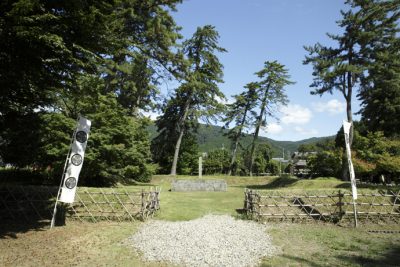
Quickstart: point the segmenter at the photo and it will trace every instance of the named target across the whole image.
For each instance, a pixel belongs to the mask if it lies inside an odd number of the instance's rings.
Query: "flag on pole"
[[[74,201],[77,185],[80,171],[82,167],[84,156],[85,149],[87,144],[91,123],[91,121],[83,117],[80,117],[77,128],[75,132],[74,139],[71,146],[71,151],[68,159],[68,163],[61,189],[61,193],[59,201],[66,203],[73,203]]]
[[[353,200],[356,200],[357,198],[357,191],[355,177],[354,169],[351,158],[351,150],[349,141],[350,129],[352,125],[352,124],[345,120],[343,120],[343,128],[345,137],[346,151],[348,161],[348,165],[349,169],[350,177],[352,192]]]

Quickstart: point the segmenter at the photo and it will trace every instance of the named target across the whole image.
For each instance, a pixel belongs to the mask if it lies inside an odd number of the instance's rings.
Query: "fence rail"
[[[160,192],[160,188],[153,188],[148,191],[127,191],[124,189],[79,188],[76,193],[75,202],[71,204],[60,204],[58,214],[62,217],[73,220],[88,221],[96,222],[100,220],[115,221],[133,221],[137,219],[144,220],[153,215],[160,207],[159,196]],[[57,187],[34,186],[4,186],[0,188],[0,218],[2,222],[21,220],[26,222],[43,221],[51,220],[54,205],[58,189]]]
[[[257,220],[278,221],[290,221],[294,222],[305,221],[318,221],[336,223],[354,222],[354,213],[352,196],[351,192],[341,190],[335,191],[306,191],[299,193],[293,193],[282,191],[258,191],[246,189],[245,194],[244,209],[249,217]],[[362,222],[383,223],[400,223],[400,192],[388,191],[370,192],[359,192],[356,202],[356,213],[358,220]]]

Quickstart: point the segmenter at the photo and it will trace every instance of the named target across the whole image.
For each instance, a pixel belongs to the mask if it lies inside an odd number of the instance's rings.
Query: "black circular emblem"
[[[82,162],[82,156],[78,154],[74,154],[71,158],[71,163],[76,166],[79,166]]]
[[[73,189],[76,186],[77,182],[75,177],[70,177],[68,178],[67,178],[65,182],[65,186],[69,189]]]
[[[84,131],[79,131],[77,132],[75,137],[78,142],[83,143],[87,141],[87,133]]]

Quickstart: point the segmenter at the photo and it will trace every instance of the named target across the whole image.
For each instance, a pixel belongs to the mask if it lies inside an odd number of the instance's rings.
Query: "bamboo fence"
[[[146,220],[149,216],[153,216],[156,211],[160,209],[159,196],[160,192],[160,188],[152,188],[148,191],[130,191],[120,188],[116,189],[110,188],[105,189],[101,188],[78,188],[75,198],[75,202],[67,205],[62,203],[59,205],[57,214],[71,220],[90,221],[95,222],[103,220],[108,221],[133,221],[137,219]],[[0,218],[1,222],[17,221],[32,222],[41,222],[51,220],[58,187],[32,186],[4,186],[0,188]]]
[[[256,220],[275,221],[308,222],[312,221],[336,223],[350,223],[354,222],[354,216],[353,201],[351,192],[342,190],[334,191],[303,191],[299,193],[280,191],[257,191],[246,189],[245,194],[244,209],[248,216]],[[365,223],[400,223],[400,192],[395,192],[388,190],[375,192],[369,191],[359,192],[356,202],[356,214],[359,221]]]

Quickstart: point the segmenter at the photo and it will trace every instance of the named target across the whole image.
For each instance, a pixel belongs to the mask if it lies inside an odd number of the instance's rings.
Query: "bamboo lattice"
[[[290,221],[295,222],[312,221],[338,223],[353,222],[354,218],[353,202],[351,193],[346,191],[304,191],[300,193],[293,193],[282,191],[256,191],[246,189],[244,208],[247,214],[252,218],[257,220],[278,221]],[[400,220],[400,192],[386,191],[380,191],[378,192],[359,192],[356,202],[357,213],[357,217],[361,222],[380,223],[398,223]]]
[[[82,189],[78,188],[74,203],[69,205],[63,204],[59,205],[58,213],[64,214],[67,219],[96,222],[101,220],[112,221],[133,221],[137,219],[146,220],[149,216],[153,216],[156,211],[160,209],[159,198],[160,188],[153,188],[149,191],[127,191],[124,189],[115,189],[111,188],[105,189],[100,188]],[[54,187],[22,186],[4,186],[0,188],[0,218],[2,222],[11,221],[17,221],[34,222],[51,220],[58,188]]]
[[[38,221],[51,220],[52,214],[52,209],[58,188],[54,187],[34,186],[4,186],[0,188],[0,217],[2,222],[7,221],[23,221],[27,222]]]

